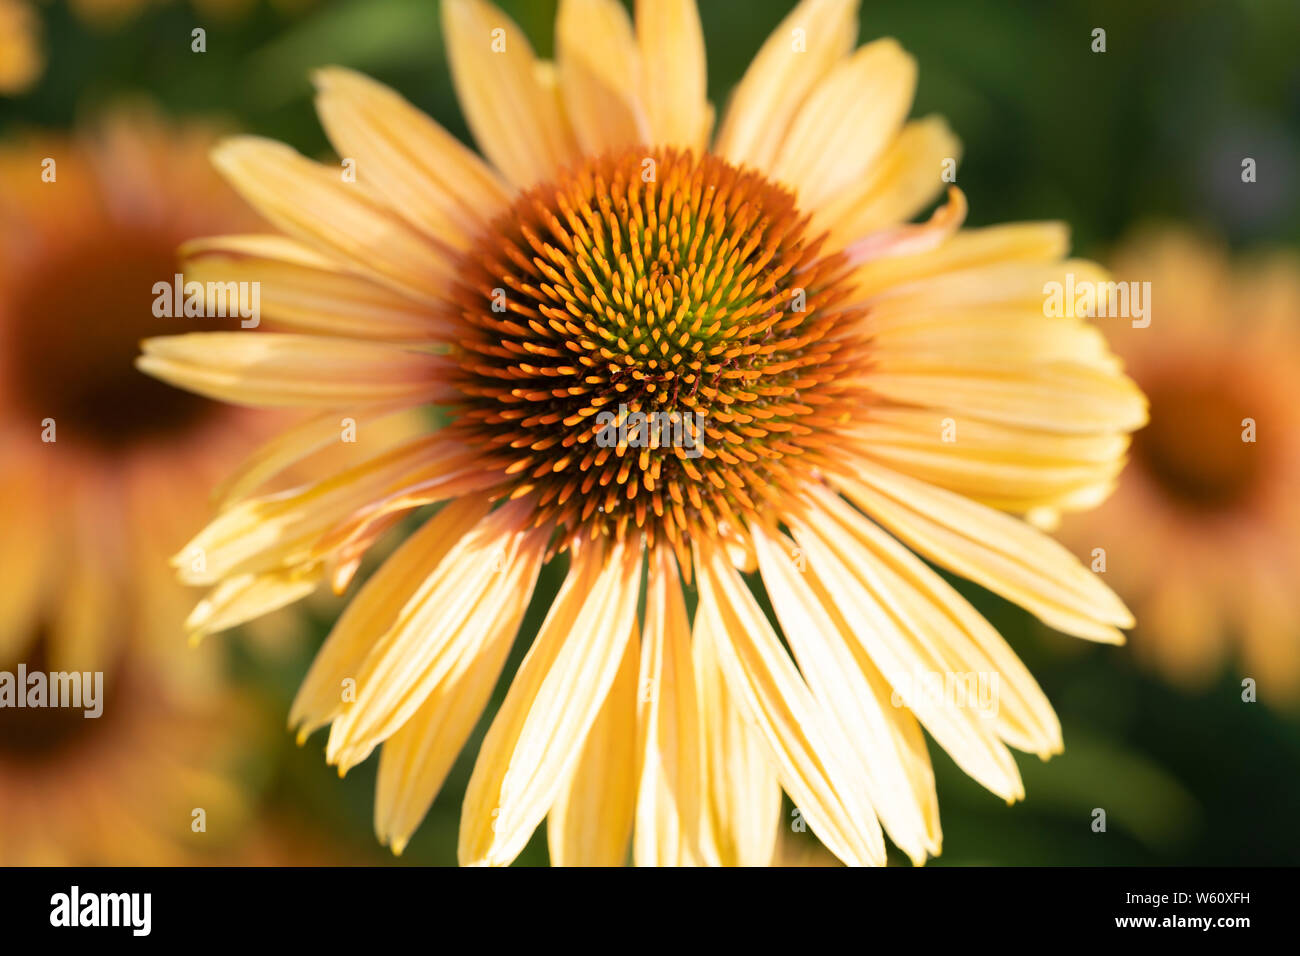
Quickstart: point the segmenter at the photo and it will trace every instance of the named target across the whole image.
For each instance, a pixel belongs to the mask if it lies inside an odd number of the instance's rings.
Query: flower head
[[[768,863],[776,843],[783,788],[810,829],[844,862],[883,862],[883,831],[915,861],[940,851],[938,810],[922,726],[977,780],[1010,802],[1023,794],[1010,746],[1046,756],[1061,748],[1060,726],[1042,692],[999,635],[922,558],[979,582],[1070,634],[1115,643],[1132,620],[1121,602],[1062,548],[1012,514],[1076,508],[1105,496],[1145,404],[1095,331],[1077,315],[1043,318],[1043,285],[1069,272],[1096,281],[1092,263],[1064,261],[1066,232],[1054,223],[960,231],[966,200],[956,188],[927,223],[908,223],[948,186],[959,148],[940,119],[907,122],[917,74],[912,59],[889,39],[856,49],[856,1],[806,0],[776,29],[737,88],[715,136],[706,94],[703,37],[692,0],[637,3],[635,23],[615,0],[566,0],[560,6],[555,64],[538,62],[520,30],[486,1],[448,0],[442,7],[452,73],[482,160],[392,91],[345,69],[318,73],[318,111],[343,163],[317,164],[276,143],[240,138],[216,151],[217,166],[284,235],[208,239],[189,246],[189,268],[262,279],[265,310],[293,334],[195,336],[147,341],[140,367],[169,382],[229,401],[371,415],[422,402],[444,407],[447,427],[290,493],[237,500],[190,544],[206,561],[186,579],[221,589],[238,580],[264,597],[307,568],[345,587],[367,546],[412,508],[442,504],[355,595],[308,674],[290,716],[302,735],[330,724],[327,757],[345,771],[382,745],[375,818],[379,838],[401,851],[487,704],[546,562],[562,562],[565,577],[482,745],[461,813],[461,862],[508,864],[545,817],[553,861],[621,863],[630,843],[637,863]],[[284,461],[324,440],[320,429],[288,435],[260,460]],[[983,674],[995,700],[948,699]],[[777,623],[765,616],[755,590],[769,596]]]

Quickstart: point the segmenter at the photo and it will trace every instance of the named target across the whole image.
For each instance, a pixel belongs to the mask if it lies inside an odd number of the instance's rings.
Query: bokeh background
[[[1300,247],[1300,6],[1292,0],[1097,2],[867,0],[862,13],[862,38],[893,35],[920,61],[916,115],[942,113],[965,144],[958,181],[971,201],[970,225],[1054,217],[1072,225],[1077,254],[1103,260],[1139,226],[1180,222],[1239,251]],[[1067,752],[1045,764],[1019,754],[1028,798],[1011,809],[978,787],[933,746],[945,838],[943,855],[933,864],[1293,864],[1300,858],[1300,705],[1262,695],[1256,704],[1241,699],[1243,671],[1233,657],[1197,685],[1173,684],[1140,664],[1129,648],[1094,647],[1048,631],[1023,612],[963,583],[958,586],[1007,635],[1062,717]],[[74,129],[122,101],[152,100],[168,116],[202,119],[284,140],[311,156],[329,151],[312,109],[308,70],[333,62],[361,69],[392,85],[453,132],[468,140],[448,75],[435,0],[326,0],[70,3],[20,3],[39,17],[45,67],[27,90],[0,98],[0,146],[25,131]],[[376,845],[371,830],[375,758],[340,780],[323,759],[321,734],[299,749],[282,727],[289,702],[331,620],[332,604],[311,604],[298,621],[275,620],[295,637],[279,641],[243,632],[217,638],[221,664],[250,706],[239,718],[257,743],[231,771],[248,804],[238,832],[225,834],[219,854],[196,854],[199,862],[454,864],[459,805],[486,718],[400,861]],[[792,4],[781,0],[701,0],[713,102],[720,106],[759,45]],[[500,0],[545,56],[551,53],[555,0]],[[20,772],[0,760],[0,788],[22,787]],[[541,830],[519,864],[546,862]],[[533,606],[543,608],[559,583],[545,575]],[[1258,182],[1241,184],[1241,158],[1257,159]],[[191,29],[206,28],[206,53],[191,53]],[[1107,809],[1107,833],[1092,831],[1092,810]],[[1092,52],[1092,30],[1106,29],[1106,53]],[[1300,640],[1294,628],[1275,637],[1280,643]]]

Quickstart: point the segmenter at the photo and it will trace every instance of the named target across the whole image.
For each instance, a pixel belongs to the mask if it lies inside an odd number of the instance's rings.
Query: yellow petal
[[[446,0],[442,5],[442,20],[453,80],[467,124],[483,152],[511,183],[522,189],[552,177],[559,168],[577,157],[577,148],[553,85],[540,66],[525,35],[511,19],[486,0]]]
[[[706,148],[712,124],[712,108],[707,99],[707,77],[705,41],[695,0],[637,0],[635,9],[636,31],[642,66],[641,94],[648,118],[652,143],[681,146],[700,152]]]
[[[401,728],[383,743],[377,776],[374,825],[378,840],[400,855],[428,811],[454,763],[490,701],[514,640],[514,633],[501,630],[481,647],[463,669],[448,676]]]
[[[258,282],[260,318],[270,328],[362,339],[417,342],[446,338],[446,328],[430,307],[366,277],[292,239],[278,235],[220,236],[188,242],[180,250],[186,280],[202,283]]]
[[[700,824],[701,863],[713,866],[767,866],[772,862],[782,821],[782,795],[777,773],[756,727],[750,724],[728,690],[717,659],[717,651],[705,615],[696,614],[692,636],[692,657],[703,741],[703,797]]]
[[[727,685],[765,741],[783,788],[791,797],[803,819],[835,855],[849,865],[885,864],[885,852],[880,827],[866,794],[862,774],[840,733],[814,699],[741,577],[717,549],[710,554],[697,550],[696,564],[700,590],[699,613],[705,614]]]
[[[859,266],[853,277],[856,294],[867,297],[926,278],[939,277],[987,265],[1018,262],[1054,263],[1069,251],[1069,232],[1065,224],[1054,222],[1028,222],[969,229],[958,233],[938,248],[917,254],[872,261]],[[1042,318],[1042,291],[1039,287],[1034,314]],[[871,231],[854,230],[853,239]]]
[[[365,759],[373,747],[395,733],[444,682],[453,681],[471,664],[482,647],[503,636],[515,634],[529,602],[544,553],[550,529],[529,529],[533,501],[513,500],[490,514],[464,535],[426,575],[386,630],[372,632],[373,644],[357,671],[355,701],[345,706],[332,725],[326,749],[327,759],[344,771]]]
[[[870,420],[851,432],[855,451],[892,469],[1003,510],[1024,513],[1034,508],[1062,508],[1082,491],[1111,482],[1123,466],[1129,437],[1121,434],[1058,434],[963,418],[958,428],[959,441],[945,440],[943,410],[881,407],[872,411]]]
[[[576,764],[589,731],[613,683],[631,635],[639,592],[641,555],[638,547],[617,543],[606,549],[591,547],[581,550],[529,653],[524,660],[487,735],[470,780],[462,811],[459,857],[462,864],[508,865],[517,855],[552,805]]]
[[[1024,607],[1050,626],[1080,637],[1111,643],[1123,643],[1123,635],[1115,628],[1133,626],[1132,614],[1099,578],[1080,564],[1064,547],[1022,521],[874,464],[863,462],[854,479],[837,476],[834,482],[856,504],[926,558]]]
[[[637,736],[640,761],[633,858],[638,866],[695,865],[703,860],[698,844],[700,829],[700,798],[702,791],[702,733],[691,654],[691,635],[677,564],[669,548],[659,547],[652,550],[645,607],[645,629],[639,670]]]
[[[915,687],[923,688],[937,675],[942,678],[947,670],[941,657],[935,653],[919,602],[900,576],[888,569],[873,548],[864,545],[851,518],[826,512],[816,503],[808,508],[803,518],[789,518],[787,523],[834,607],[845,623],[845,632],[857,640],[893,690],[892,703],[909,707],[929,732],[962,769],[982,785],[1009,802],[1023,798],[1024,790],[1014,758],[996,734],[993,718],[975,708],[950,706],[943,696],[912,692]]]
[[[315,591],[324,578],[324,570],[317,566],[240,576],[224,580],[196,606],[184,624],[193,640],[232,628],[295,602]]]
[[[388,631],[411,596],[457,542],[477,524],[490,508],[486,496],[468,496],[449,502],[388,557],[347,606],[318,653],[298,691],[290,711],[289,725],[299,728],[300,740],[342,712],[346,679],[354,681],[367,655],[380,636]]]
[[[811,92],[854,46],[858,34],[857,11],[860,0],[804,0],[781,22],[761,48],[731,96],[713,151],[735,165],[748,165],[764,171],[771,170],[793,120]]]
[[[751,528],[763,580],[784,633],[813,694],[840,726],[867,779],[869,796],[888,834],[916,864],[939,852],[941,839],[933,774],[917,722],[906,709],[891,706],[891,689],[836,614],[801,552],[788,539],[771,537],[759,527]]]
[[[627,12],[617,0],[561,0],[556,23],[556,69],[567,115],[581,149],[587,154],[597,154],[621,147],[650,143],[651,135],[646,112],[639,99],[637,86],[640,72],[639,52]]]
[[[581,756],[566,786],[562,788],[548,816],[548,844],[552,866],[621,866],[625,863],[636,807],[637,775],[637,674],[639,651],[635,622],[617,676],[587,737]]]
[[[961,155],[961,144],[941,117],[927,117],[907,124],[856,185],[845,189],[840,196],[829,198],[815,213],[811,230],[816,233],[823,229],[831,230],[831,247],[842,246],[880,229],[910,221],[937,198],[948,184],[945,180],[946,161],[951,160],[953,170]]]
[[[864,379],[877,395],[902,404],[949,410],[958,431],[963,418],[1053,432],[1089,434],[1133,431],[1146,423],[1146,399],[1133,382],[1112,368],[1057,361],[1028,365],[1013,360],[987,361],[977,364],[962,357],[926,355],[918,358],[884,353]]]
[[[1117,371],[1117,363],[1103,336],[1095,326],[1073,319],[1049,319],[1024,311],[985,311],[977,316],[969,313],[958,316],[942,313],[916,317],[912,322],[882,322],[875,331],[873,345],[890,356],[891,361],[922,362],[942,362],[950,356],[959,355],[975,366],[989,366],[1019,364],[1027,366],[1048,362],[1086,365],[1110,374]]]
[[[374,802],[374,833],[396,853],[401,853],[435,797],[485,709],[515,640],[517,619],[491,631],[457,668],[449,671],[405,724],[383,743]],[[519,608],[527,605],[537,576],[536,568],[529,568],[521,594],[508,594],[505,602]],[[439,533],[434,545],[436,549],[446,538]],[[379,632],[386,631],[390,624],[381,624]],[[391,618],[391,601],[388,612],[382,617]]]
[[[998,632],[952,587],[909,550],[872,523],[861,518],[843,499],[824,487],[812,492],[827,516],[840,521],[886,568],[879,577],[892,581],[894,593],[906,604],[913,629],[948,676],[977,682],[976,691],[988,690],[988,698],[968,699],[966,706],[989,706],[992,728],[1005,742],[1046,759],[1062,749],[1061,728],[1053,709],[1031,674]]]
[[[389,491],[430,476],[456,474],[465,464],[464,450],[431,436],[406,443],[384,454],[315,483],[291,491],[244,500],[222,512],[172,559],[184,583],[210,586],[229,576],[267,571],[312,561],[315,542],[348,516]]]
[[[340,408],[352,405],[400,403],[406,405],[454,400],[457,393],[446,382],[448,359],[433,354],[385,344],[285,333],[213,332],[151,338],[142,342],[143,355],[135,362],[141,371],[189,391],[231,403],[259,407],[299,407]]]
[[[322,122],[339,156],[355,160],[358,178],[384,197],[394,211],[422,230],[462,249],[510,203],[510,189],[477,155],[392,89],[352,70],[332,66],[313,74],[318,93],[316,103]]]
[[[255,450],[232,472],[228,474],[214,492],[213,496],[221,509],[248,495],[298,462],[331,445],[341,442],[349,419],[359,435],[366,436],[366,449],[384,451],[401,441],[429,430],[419,415],[403,407],[366,405],[361,410],[344,412],[334,409],[309,418],[282,432]]]
[[[910,257],[932,251],[948,242],[962,225],[968,212],[968,204],[963,193],[957,187],[950,187],[946,204],[935,211],[926,223],[897,225],[870,234],[852,242],[843,250],[851,265]]]
[[[344,182],[342,167],[335,169],[311,161],[279,142],[243,135],[225,141],[213,151],[213,163],[237,191],[274,225],[300,240],[405,293],[431,301],[436,300],[454,276],[450,248],[420,232],[390,210],[376,192],[359,182]]]
[[[770,173],[796,190],[801,210],[814,210],[868,173],[898,134],[913,102],[917,73],[915,61],[893,39],[882,39],[861,47],[821,80],[795,114]]]
[[[1076,289],[1086,284],[1101,288],[1108,280],[1108,273],[1093,261],[1074,259],[1058,262],[1040,262],[1044,248],[1060,242],[1060,234],[1049,225],[1043,230],[1032,223],[1028,232],[1022,227],[997,227],[960,234],[938,249],[930,251],[917,260],[921,274],[903,283],[868,293],[863,300],[872,306],[873,315],[884,318],[947,309],[969,310],[982,307],[1023,307],[1047,318],[1044,310],[1049,282],[1065,283],[1068,275],[1073,275]],[[906,268],[908,260],[885,260],[889,265]],[[1078,318],[1070,302],[1064,317]],[[873,263],[859,268],[871,270]]]

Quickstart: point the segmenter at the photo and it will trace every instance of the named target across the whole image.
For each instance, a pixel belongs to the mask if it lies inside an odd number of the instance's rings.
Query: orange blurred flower
[[[1118,281],[1151,281],[1150,326],[1140,329],[1119,318],[1108,323],[1111,341],[1150,400],[1150,426],[1137,433],[1117,491],[1098,512],[1068,521],[1062,529],[1083,555],[1104,548],[1109,579],[1132,604],[1140,627],[1133,640],[1135,652],[1180,684],[1201,685],[1219,672],[1232,646],[1241,660],[1241,676],[1256,679],[1261,700],[1300,699],[1300,622],[1295,595],[1300,578],[1300,406],[1294,387],[1300,372],[1300,257],[1278,254],[1239,264],[1230,262],[1222,248],[1173,230],[1144,235],[1120,251],[1114,265]]]

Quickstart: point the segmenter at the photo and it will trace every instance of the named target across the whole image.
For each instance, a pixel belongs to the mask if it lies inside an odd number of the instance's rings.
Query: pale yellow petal
[[[373,645],[388,631],[411,596],[451,549],[488,512],[489,500],[482,496],[468,496],[448,503],[388,557],[349,603],[319,651],[297,693],[289,715],[290,726],[299,728],[300,740],[342,712],[346,680],[354,681]]]
[[[639,591],[641,555],[638,547],[617,543],[606,548],[583,547],[537,637],[519,669],[486,738],[472,774],[462,810],[459,857],[462,864],[508,865],[525,845],[538,824],[549,811],[579,757],[589,731],[612,685],[632,631]]]
[[[542,70],[524,33],[507,15],[485,0],[446,0],[442,5],[442,22],[452,75],[465,119],[483,153],[514,186],[524,188],[547,179],[578,155],[577,147],[553,85]]]
[[[1051,283],[1064,284],[1071,275],[1076,288],[1104,288],[1109,274],[1093,261],[1074,259],[1057,262],[1040,262],[1043,250],[1060,241],[1050,225],[1044,230],[1019,226],[974,230],[954,236],[948,243],[915,260],[920,273],[899,284],[868,291],[863,300],[881,320],[945,309],[969,310],[981,307],[1024,307],[1048,319],[1046,308]],[[1075,301],[1063,301],[1063,317],[1076,319]],[[903,259],[881,267],[907,269],[907,260]],[[944,262],[946,257],[952,257],[951,265]],[[872,263],[860,268],[870,270]]]
[[[907,709],[891,706],[891,690],[834,610],[802,553],[787,539],[774,537],[757,527],[751,528],[763,581],[790,647],[814,695],[839,724],[855,755],[859,757],[871,800],[892,840],[917,864],[939,852],[941,839],[933,774],[918,725]]]
[[[620,866],[625,863],[636,809],[637,777],[637,683],[639,648],[634,628],[616,677],[600,711],[589,732],[579,760],[566,786],[562,788],[547,818],[547,839],[552,866]]]
[[[561,0],[556,23],[556,69],[566,113],[582,152],[592,155],[635,144],[652,145],[648,117],[639,97],[640,57],[630,19],[619,0]]]
[[[873,408],[869,420],[851,432],[855,452],[899,471],[1002,510],[1024,513],[1035,508],[1061,508],[1083,491],[1111,481],[1122,469],[1129,440],[1124,434],[1060,434],[964,418],[959,425],[942,410],[893,407]]]
[[[814,512],[808,521],[825,529],[824,519],[836,521],[870,551],[880,565],[879,580],[887,582],[897,600],[904,604],[913,635],[924,644],[945,678],[963,681],[954,687],[957,706],[988,708],[978,716],[990,719],[993,731],[1010,745],[1046,758],[1062,750],[1061,728],[1053,709],[1031,674],[998,632],[953,588],[910,551],[871,522],[865,520],[831,489],[819,488],[811,492],[821,513]]]
[[[529,528],[533,502],[515,499],[492,512],[461,537],[429,571],[386,629],[372,631],[372,645],[355,674],[356,696],[333,721],[326,749],[327,759],[345,771],[366,758],[374,746],[393,735],[443,683],[456,680],[472,663],[481,648],[517,631],[528,604],[542,561],[550,529]]]
[[[318,541],[340,523],[369,503],[391,491],[434,476],[457,476],[467,461],[465,450],[432,437],[414,440],[363,463],[309,485],[286,492],[243,500],[223,511],[172,559],[184,583],[210,586],[229,576],[262,572],[309,562],[320,556],[312,554]]]
[[[210,237],[185,243],[180,250],[185,280],[230,290],[228,283],[258,283],[259,320],[269,328],[364,339],[415,342],[447,338],[446,325],[429,306],[369,278],[291,238],[274,235]]]
[[[430,429],[419,427],[418,412],[402,407],[368,405],[357,411],[329,410],[307,419],[285,430],[256,449],[232,472],[228,473],[212,495],[220,507],[225,507],[246,496],[300,461],[327,447],[345,441],[350,428],[353,436],[365,436],[367,451],[376,448],[381,452],[411,436]],[[378,440],[370,437],[377,432]]]
[[[917,71],[915,61],[893,39],[881,39],[862,47],[837,65],[812,91],[795,115],[769,173],[795,190],[801,210],[815,210],[868,173],[901,129],[914,97]]]
[[[645,607],[645,627],[639,671],[637,737],[640,763],[633,852],[637,866],[696,865],[703,860],[698,844],[700,829],[700,799],[702,792],[702,731],[691,653],[691,634],[677,564],[669,547],[659,547],[652,550]]]
[[[286,333],[234,332],[210,332],[151,338],[142,343],[143,355],[135,362],[141,371],[186,390],[230,403],[258,407],[305,407],[328,408],[370,404],[415,404],[453,401],[458,393],[447,383],[448,359],[431,353],[384,344]]]
[[[743,580],[718,549],[710,553],[697,549],[696,565],[700,590],[699,612],[707,617],[726,684],[766,743],[781,783],[808,825],[837,857],[851,865],[884,864],[885,852],[879,824],[866,794],[862,773],[837,728],[815,700]]]
[[[841,514],[835,519],[815,505],[806,509],[807,523],[792,517],[786,521],[835,609],[845,623],[845,632],[857,640],[898,697],[891,697],[891,702],[908,706],[935,739],[968,775],[1010,803],[1025,796],[1014,758],[996,734],[992,716],[970,707],[952,707],[942,698],[923,693],[911,693],[911,689],[947,670],[927,637],[924,618],[914,595],[910,594],[899,576],[888,569],[873,549],[863,544]]]
[[[1018,363],[1027,366],[1043,363],[1071,363],[1111,372],[1117,371],[1117,363],[1102,334],[1094,325],[1071,319],[1050,319],[1025,311],[996,312],[988,310],[982,315],[950,316],[942,313],[917,316],[913,322],[882,323],[873,336],[873,345],[883,353],[888,353],[891,362],[906,362],[910,365],[922,362],[940,363],[953,356],[959,356],[974,366],[984,367]]]
[[[753,60],[731,97],[713,151],[734,164],[747,165],[766,171],[771,170],[791,124],[809,94],[854,46],[858,34],[857,12],[860,0],[804,0],[778,25]]]
[[[1105,642],[1123,643],[1123,635],[1115,628],[1133,626],[1132,614],[1095,573],[1088,571],[1060,544],[1023,522],[952,493],[863,461],[852,479],[836,475],[835,482],[852,501],[922,555],[954,573],[967,578],[1024,607],[1052,627],[1077,636]]]
[[[352,70],[332,66],[313,75],[318,92],[316,103],[321,120],[339,156],[356,162],[357,178],[383,196],[394,211],[422,230],[462,249],[510,203],[510,189],[479,157],[427,115],[390,88]]]
[[[813,216],[812,232],[830,229],[832,247],[846,245],[854,240],[878,230],[911,220],[937,199],[953,180],[944,174],[955,169],[961,154],[961,144],[942,117],[927,117],[907,123],[858,183],[826,201]]]
[[[862,380],[880,397],[902,404],[948,410],[958,430],[964,418],[1051,432],[1082,434],[1129,432],[1146,423],[1146,398],[1132,381],[1115,370],[1065,361],[1042,362],[1033,365],[1007,360],[977,364],[956,356],[926,356],[918,358],[885,353]]]
[[[702,757],[703,796],[700,819],[700,856],[705,865],[760,867],[771,864],[782,822],[782,794],[776,771],[757,729],[747,721],[728,689],[717,659],[717,652],[705,615],[696,614],[692,636],[692,658],[703,742]]]
[[[987,265],[1021,262],[1057,263],[1069,250],[1069,232],[1065,224],[1054,222],[1029,222],[962,230],[938,248],[915,255],[895,257],[865,263],[855,270],[853,280],[857,295],[868,298],[884,291],[924,279],[943,276]],[[851,234],[844,234],[847,242],[871,231],[854,229]],[[1041,286],[1037,290],[1037,316],[1043,317],[1041,306],[1043,298]],[[1059,265],[1051,274],[1058,279]]]
[[[646,109],[653,143],[686,147],[699,152],[706,148],[713,120],[712,109],[707,99],[706,46],[695,0],[637,0],[635,10],[637,39],[642,63],[641,97]]]
[[[282,143],[250,136],[228,138],[212,152],[214,165],[263,216],[288,234],[409,295],[435,302],[455,276],[450,249],[398,217],[373,190],[359,182],[345,182],[343,167],[336,169],[311,161]]]
[[[232,628],[298,601],[315,591],[325,577],[324,568],[311,566],[267,573],[238,576],[224,580],[196,606],[184,624],[193,640]]]
[[[404,725],[382,745],[376,784],[374,826],[379,841],[400,855],[427,813],[451,769],[489,703],[516,635],[501,630],[458,672],[449,676]]]

